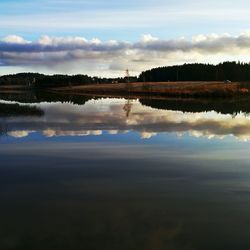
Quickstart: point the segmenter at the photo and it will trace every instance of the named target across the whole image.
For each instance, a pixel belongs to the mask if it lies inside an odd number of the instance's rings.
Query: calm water
[[[8,98],[0,100],[0,222],[0,249],[44,250],[49,249],[123,250],[202,249],[250,249],[250,116],[245,112],[228,112],[222,104],[223,111],[186,110],[184,104],[180,110],[175,106],[160,102],[118,99],[85,99],[75,102],[60,99],[51,101],[19,100]]]

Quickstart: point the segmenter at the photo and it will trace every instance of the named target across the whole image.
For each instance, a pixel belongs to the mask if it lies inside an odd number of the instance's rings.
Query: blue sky
[[[144,35],[156,38],[163,42],[182,39],[190,41],[195,37],[216,35],[221,36],[228,35],[232,37],[238,37],[250,30],[250,10],[250,2],[245,0],[232,1],[220,0],[201,1],[195,0],[181,0],[177,1],[169,0],[134,0],[120,1],[98,0],[42,0],[38,1],[24,0],[1,0],[0,5],[0,38],[5,44],[0,46],[6,46],[6,36],[9,44],[18,41],[12,36],[37,44],[42,36],[57,38],[70,38],[80,37],[90,41],[94,38],[104,43],[110,40],[115,40],[119,42],[129,42],[133,44],[139,43]],[[118,69],[112,66],[111,59],[107,60],[107,55],[103,60],[103,55],[93,60],[96,55],[87,55],[85,50],[84,63],[76,59],[70,66],[68,60],[65,67],[65,62],[59,63],[54,61],[47,63],[52,54],[38,53],[35,62],[31,60],[28,64],[26,53],[25,62],[21,60],[24,56],[20,48],[15,53],[16,61],[10,61],[10,56],[13,60],[14,54],[6,56],[7,51],[1,50],[0,59],[0,74],[9,72],[34,71],[53,73],[67,72],[72,73],[83,73],[107,75],[119,75],[125,65],[138,61],[138,67],[134,64],[132,70],[136,74],[149,67],[179,63],[200,61],[215,63],[225,59],[247,60],[245,52],[240,53],[238,58],[235,54],[225,53],[220,55],[217,53],[204,56],[204,52],[200,57],[192,55],[179,55],[183,60],[179,59],[177,54],[170,57],[164,52],[156,55],[161,60],[149,62],[141,54],[132,61],[131,57],[126,61],[126,55],[134,52],[127,49],[115,57],[125,58]],[[41,63],[37,62],[39,56]],[[41,57],[46,58],[43,62]],[[86,62],[87,57],[90,62]]]
[[[181,0],[177,1],[169,0],[165,1],[159,0],[130,0],[124,1],[92,0],[42,0],[38,1],[24,0],[2,0],[0,3],[0,24],[1,36],[13,34],[23,36],[27,38],[33,39],[41,35],[66,36],[70,35],[77,36],[81,35],[89,39],[95,37],[102,39],[120,39],[132,41],[137,40],[140,35],[149,33],[160,38],[173,38],[181,36],[190,36],[200,34],[229,32],[236,34],[248,28],[250,2],[245,0],[231,2],[223,0],[217,1],[213,0],[207,1],[201,1],[193,0],[189,1]]]

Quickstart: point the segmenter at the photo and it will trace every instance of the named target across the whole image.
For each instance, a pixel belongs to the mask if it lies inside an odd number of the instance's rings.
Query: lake
[[[250,118],[245,102],[238,101],[236,105],[230,103],[197,103],[193,100],[192,105],[181,100],[149,100],[116,98],[68,97],[37,97],[31,96],[23,98],[5,95],[0,98],[0,201],[0,249],[52,249],[123,250],[202,249],[249,249],[250,213]]]

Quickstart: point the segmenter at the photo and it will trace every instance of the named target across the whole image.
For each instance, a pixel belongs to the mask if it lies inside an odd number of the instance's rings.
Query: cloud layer
[[[14,35],[5,37],[0,40],[0,66],[14,66],[38,69],[53,70],[57,72],[78,73],[98,73],[102,75],[119,74],[128,68],[136,74],[143,70],[153,67],[177,63],[192,62],[217,62],[230,59],[248,61],[247,56],[250,52],[250,31],[237,36],[233,36],[229,34],[223,34],[199,35],[189,39],[182,38],[169,40],[160,39],[149,35],[145,35],[137,42],[118,41],[116,40],[102,41],[96,38],[89,41],[83,37],[58,37],[42,36],[36,41],[29,41],[22,37]]]

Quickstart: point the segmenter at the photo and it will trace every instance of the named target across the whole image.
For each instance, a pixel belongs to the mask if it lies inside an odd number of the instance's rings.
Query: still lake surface
[[[79,97],[80,101],[50,100],[18,100],[14,98],[1,98],[0,103],[0,202],[0,249],[52,249],[123,250],[142,249],[151,250],[174,249],[250,249],[250,117],[245,111],[234,113],[227,112],[224,107],[219,111],[195,109],[186,111],[185,104],[179,111],[175,104],[166,107],[158,102],[138,100],[114,99],[95,99]]]

